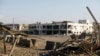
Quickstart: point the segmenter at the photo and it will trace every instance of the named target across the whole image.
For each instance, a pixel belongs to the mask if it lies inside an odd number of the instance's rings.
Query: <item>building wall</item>
[[[82,32],[91,33],[93,32],[92,24],[89,24],[85,23],[87,24],[74,23],[68,23],[67,26],[68,27],[67,30],[67,35],[73,35],[71,34],[80,35]]]
[[[90,21],[84,20],[79,20],[79,22],[77,23],[69,21],[56,22],[48,23],[40,24],[42,23],[28,24],[19,24],[21,25],[17,24],[12,25],[14,24],[6,24],[4,25],[10,28],[11,28],[12,30],[14,25],[14,29],[17,30],[18,30],[30,35],[73,35],[71,34],[80,35],[82,32],[91,33],[93,32],[93,27],[91,23],[88,22]]]
[[[3,24],[6,26],[10,28],[11,29],[15,30],[19,30],[19,24]]]
[[[41,24],[42,23],[30,24],[24,24],[20,25],[19,29],[20,27],[20,31],[27,33],[25,34],[36,35],[73,35],[71,34],[80,35],[82,32],[91,33],[93,32],[92,24],[90,23],[88,22],[90,21],[85,20],[81,20],[77,23],[69,21],[56,22]],[[83,21],[83,22],[82,23],[82,21]]]
[[[51,23],[47,24],[29,24],[29,29],[25,30],[22,29],[21,31],[25,31],[26,33],[26,30],[28,34],[42,35],[55,35],[60,34],[61,35],[66,34],[66,26],[68,26],[64,23],[57,24]]]
[[[19,32],[19,24],[2,24],[12,30],[18,30]],[[5,34],[9,35],[11,33],[6,32]],[[3,32],[0,33],[2,35],[1,33]]]

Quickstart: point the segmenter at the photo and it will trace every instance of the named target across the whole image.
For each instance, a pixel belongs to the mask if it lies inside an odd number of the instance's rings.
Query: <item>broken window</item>
[[[57,30],[52,32],[54,33],[52,34],[59,34],[59,31]]]
[[[68,31],[69,34],[73,32],[72,31]]]
[[[72,26],[73,25],[68,25],[68,28],[71,28]]]
[[[33,34],[33,31],[29,31],[29,34]]]
[[[54,24],[53,29],[59,29],[59,25],[55,25]]]
[[[47,35],[52,35],[52,30],[48,30],[47,33]]]
[[[61,25],[60,29],[61,28],[62,29],[66,29],[68,27],[65,25]]]
[[[43,30],[42,33],[46,33],[46,30]]]
[[[62,34],[66,34],[66,31],[62,30],[64,31],[59,32]]]
[[[52,25],[47,25],[47,29],[52,29]]]
[[[43,24],[43,29],[46,28],[45,24],[44,26]]]
[[[39,33],[39,31],[38,30],[34,30],[34,34],[38,35]]]

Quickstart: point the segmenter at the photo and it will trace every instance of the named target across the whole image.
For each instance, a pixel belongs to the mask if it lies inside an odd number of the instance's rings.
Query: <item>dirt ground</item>
[[[33,48],[28,48],[16,46],[14,49],[12,56],[39,56],[39,52],[42,52],[40,50],[36,50]],[[51,41],[59,42],[63,42],[69,39],[65,36],[41,36],[41,38],[45,39],[47,42],[48,40]],[[7,54],[9,54],[11,50],[12,46],[12,44],[10,43],[6,43],[6,50]],[[3,40],[0,40],[0,54],[3,54],[4,53],[3,49],[4,50]],[[40,37],[39,35],[38,37]],[[34,37],[33,36],[33,38],[34,38]],[[43,51],[44,51],[44,50],[43,49]]]
[[[35,49],[35,48],[26,48],[26,47],[22,47],[17,45],[17,44],[16,47],[14,48],[14,51],[13,51],[12,56],[39,56],[39,54],[40,52],[45,52],[49,50],[39,50],[39,49]],[[42,38],[45,39],[45,41],[63,42],[67,40],[71,40],[71,38],[66,36],[58,36],[57,34],[56,36],[37,36]],[[11,43],[6,43],[6,54],[4,55],[4,45],[3,45],[3,40],[0,40],[0,56],[8,56],[11,50],[12,47],[13,45]],[[87,56],[82,54],[78,55],[78,56]],[[38,38],[31,37],[31,40],[33,38],[33,39],[38,39]],[[73,55],[70,55],[73,56]],[[43,43],[41,45],[42,45]],[[30,38],[29,38],[30,39]],[[75,56],[75,55],[74,56]],[[76,56],[77,56],[77,55]]]

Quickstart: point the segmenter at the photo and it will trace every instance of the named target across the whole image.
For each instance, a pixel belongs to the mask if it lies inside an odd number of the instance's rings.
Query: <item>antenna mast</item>
[[[13,30],[15,30],[15,28],[14,17],[13,18]]]

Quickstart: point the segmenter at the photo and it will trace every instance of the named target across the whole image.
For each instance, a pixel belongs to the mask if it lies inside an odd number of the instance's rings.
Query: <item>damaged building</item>
[[[91,33],[93,32],[93,24],[91,23],[87,20],[80,20],[76,23],[77,22],[68,21],[54,22],[54,21],[51,23],[42,23],[38,22],[33,24],[6,24],[4,25],[14,30],[18,30],[27,34],[32,35],[73,35],[71,34],[80,35],[82,32]]]
[[[20,25],[20,31],[21,31],[27,34],[34,35],[73,35],[71,34],[79,35],[83,32],[85,31],[87,33],[92,33],[93,31],[92,23],[91,23],[87,20],[79,20],[79,22],[77,23],[70,21],[54,22],[50,23],[46,23],[42,24],[43,23],[28,24],[24,24]]]

